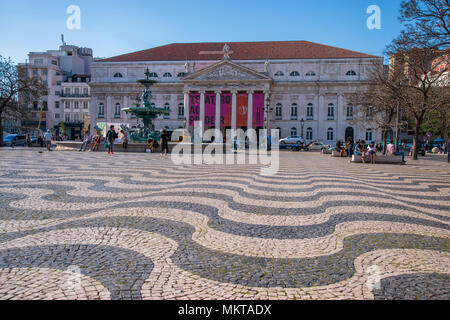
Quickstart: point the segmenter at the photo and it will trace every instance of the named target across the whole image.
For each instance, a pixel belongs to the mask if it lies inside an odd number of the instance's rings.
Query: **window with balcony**
[[[306,131],[306,139],[309,140],[313,140],[313,131],[311,127],[308,127]]]
[[[70,103],[71,102],[67,101],[65,103],[65,109],[70,109]]]
[[[275,119],[277,120],[281,120],[282,118],[282,105],[283,104],[279,103],[276,105],[275,112]]]
[[[291,106],[291,120],[296,120],[298,115],[298,108],[296,103],[293,103]]]
[[[307,106],[307,120],[313,120],[314,118],[314,108],[312,103],[309,103]]]
[[[71,121],[70,114],[68,113],[66,114],[65,115],[65,122],[70,122]]]
[[[120,118],[121,116],[121,107],[120,103],[116,103],[115,106],[114,118]]]
[[[184,104],[182,103],[181,102],[178,106],[178,119],[184,119]]]
[[[328,112],[327,117],[328,115],[328,120],[334,120],[334,111],[335,109],[334,104],[330,103],[328,106]]]
[[[79,109],[79,103],[80,102],[76,101],[74,103],[74,109]]]
[[[372,141],[373,137],[373,133],[372,129],[367,129],[366,132],[366,136],[365,134],[366,140],[367,141]]]
[[[348,105],[347,107],[347,111],[346,116],[347,120],[353,120],[353,107],[352,105]]]
[[[79,95],[79,88],[75,88],[74,91],[75,96],[78,97]]]
[[[329,141],[333,141],[334,139],[334,132],[333,128],[328,128],[327,133],[327,140]]]
[[[83,94],[86,98],[89,94],[88,91],[88,88],[83,88]]]
[[[168,110],[169,111],[170,111],[170,107],[169,103],[165,103],[164,105],[164,109]],[[168,119],[170,118],[170,114],[164,114],[163,117],[164,119]]]
[[[70,88],[65,88],[65,96],[70,96]]]
[[[88,109],[88,103],[89,102],[85,101],[83,103],[83,109],[86,109],[84,110]]]
[[[75,113],[74,116],[74,122],[79,122],[80,120],[80,115],[77,113]]]
[[[104,118],[105,112],[104,104],[102,103],[100,103],[98,107],[98,118]]]

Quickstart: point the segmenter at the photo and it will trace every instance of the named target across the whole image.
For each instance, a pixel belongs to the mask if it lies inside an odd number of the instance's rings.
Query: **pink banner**
[[[200,94],[196,93],[190,93],[189,96],[189,126],[193,126],[195,121],[199,121],[200,109]]]
[[[256,93],[254,94],[253,95],[253,127],[255,128],[264,126],[264,94],[262,93]]]
[[[232,94],[221,94],[221,127],[231,127],[231,119],[232,99]]]
[[[215,112],[216,94],[212,93],[214,94],[205,94],[205,126],[203,127],[214,127],[215,125]]]

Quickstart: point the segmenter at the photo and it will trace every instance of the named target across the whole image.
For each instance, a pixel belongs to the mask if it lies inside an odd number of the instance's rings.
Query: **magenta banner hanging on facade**
[[[199,120],[200,110],[200,94],[196,93],[190,93],[189,96],[189,126],[194,126],[194,122]]]
[[[204,127],[214,127],[215,125],[215,112],[216,94],[212,93],[213,94],[205,94],[205,123]]]
[[[221,113],[220,111],[221,119],[221,127],[231,127],[231,120],[232,100],[232,94],[221,94]]]
[[[262,93],[256,93],[254,94],[253,95],[253,126],[254,128],[259,127],[263,127],[264,125],[264,94]]]

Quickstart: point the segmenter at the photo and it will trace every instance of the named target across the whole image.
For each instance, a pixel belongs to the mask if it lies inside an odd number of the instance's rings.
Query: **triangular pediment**
[[[260,73],[248,68],[235,63],[229,60],[222,60],[222,61],[185,77],[182,81],[273,81],[270,77],[264,74]]]

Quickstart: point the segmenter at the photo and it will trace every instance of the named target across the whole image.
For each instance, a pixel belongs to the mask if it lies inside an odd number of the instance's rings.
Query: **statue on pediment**
[[[230,60],[229,52],[230,48],[231,47],[227,44],[225,44],[223,48],[223,55],[224,53],[223,59]]]

